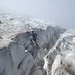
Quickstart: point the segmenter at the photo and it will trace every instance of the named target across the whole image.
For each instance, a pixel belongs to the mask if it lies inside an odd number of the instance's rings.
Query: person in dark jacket
[[[36,41],[37,34],[32,30],[31,29],[31,34],[32,38],[31,36],[31,42],[38,47],[38,45]]]

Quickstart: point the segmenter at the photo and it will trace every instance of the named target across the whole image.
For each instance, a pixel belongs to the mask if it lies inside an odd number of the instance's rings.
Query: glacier
[[[69,29],[65,29],[58,26],[54,26],[49,24],[50,23],[45,22],[45,21],[34,18],[29,18],[20,16],[8,15],[4,14],[0,14],[0,75],[75,75],[75,70],[74,72],[75,66],[75,47],[75,30]],[[38,47],[36,47],[35,43],[31,43],[31,37],[30,35],[32,29],[36,34],[37,35],[36,39],[36,43],[38,44]]]

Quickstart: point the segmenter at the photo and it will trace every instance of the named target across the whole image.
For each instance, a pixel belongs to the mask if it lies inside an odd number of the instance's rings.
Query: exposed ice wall
[[[49,23],[46,23],[40,20],[33,18],[26,18],[14,16],[6,15],[0,15],[0,75],[42,75],[46,74],[44,72],[43,65],[44,67],[44,57],[53,46],[60,36],[60,34],[64,33],[67,30],[56,26],[55,27],[50,25]],[[39,47],[35,47],[37,46],[35,44],[31,44],[31,38],[30,33],[31,35],[31,28],[37,35],[36,39],[36,43],[37,43]]]

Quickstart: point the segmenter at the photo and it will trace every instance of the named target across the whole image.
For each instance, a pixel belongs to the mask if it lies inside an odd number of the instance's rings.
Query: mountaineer
[[[31,31],[31,43],[37,46],[38,47],[39,47],[36,41],[37,34],[32,30]]]

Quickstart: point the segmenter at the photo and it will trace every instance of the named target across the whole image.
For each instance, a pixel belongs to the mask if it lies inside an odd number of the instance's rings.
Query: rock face
[[[52,26],[48,23],[45,23],[44,21],[33,18],[24,18],[19,16],[3,15],[1,13],[0,18],[0,75],[75,75],[75,56],[75,31],[73,30],[68,30],[61,28],[57,26]],[[36,41],[31,41],[32,39],[31,30],[33,30],[37,36],[36,39]],[[37,42],[37,46],[36,44]]]

